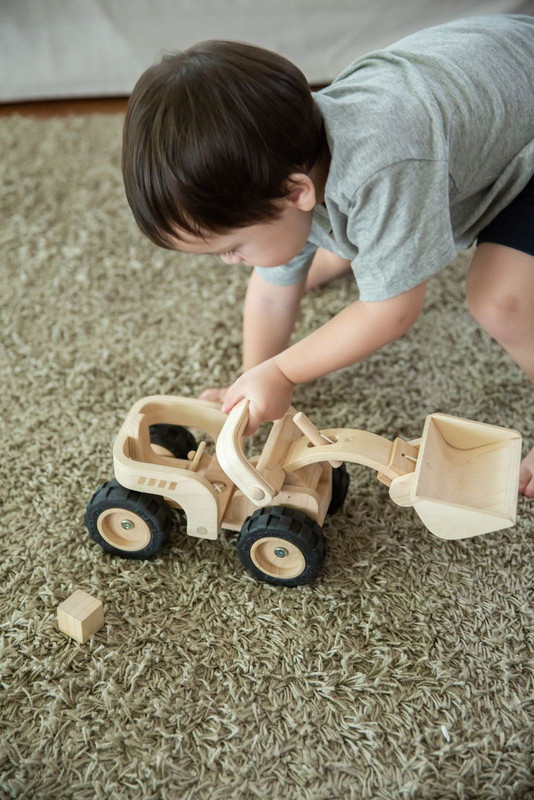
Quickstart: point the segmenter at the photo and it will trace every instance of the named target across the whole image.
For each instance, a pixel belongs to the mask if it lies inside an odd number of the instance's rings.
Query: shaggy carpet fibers
[[[202,800],[253,799],[512,800],[534,797],[533,744],[533,502],[520,498],[517,527],[462,541],[442,541],[424,530],[413,509],[396,507],[371,470],[350,464],[351,484],[345,508],[325,523],[329,552],[317,583],[293,590],[256,582],[242,567],[235,552],[235,535],[226,530],[216,542],[187,538],[179,515],[170,546],[152,561],[136,562],[108,556],[90,539],[83,525],[84,507],[98,483],[112,476],[111,446],[126,411],[139,397],[157,392],[194,396],[209,384],[230,382],[240,370],[240,312],[248,270],[223,265],[213,257],[194,257],[158,250],[138,233],[124,198],[119,165],[122,116],[98,116],[41,121],[16,117],[0,121],[2,155],[2,546],[1,794],[6,798]],[[293,401],[321,427],[360,427],[390,437],[419,437],[427,413],[439,411],[519,429],[530,444],[534,429],[532,389],[516,365],[473,321],[465,306],[463,285],[470,254],[463,253],[429,285],[425,309],[412,331],[363,363],[298,388]],[[56,606],[79,587],[100,598],[105,605],[105,626],[83,646],[57,631]],[[356,297],[355,282],[347,278],[305,297],[296,335],[302,337]],[[265,430],[251,444],[259,448]]]

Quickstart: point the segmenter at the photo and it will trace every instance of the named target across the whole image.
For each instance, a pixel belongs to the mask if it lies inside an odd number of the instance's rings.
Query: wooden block
[[[104,612],[102,602],[82,590],[77,590],[58,606],[58,625],[60,630],[81,643],[85,643],[91,635],[100,629],[104,623]]]

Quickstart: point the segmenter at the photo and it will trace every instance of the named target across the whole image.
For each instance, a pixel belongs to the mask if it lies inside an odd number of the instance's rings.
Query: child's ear
[[[313,210],[317,202],[315,187],[313,181],[305,173],[292,173],[288,179],[288,186],[289,192],[285,199],[291,205],[303,211],[308,211]]]

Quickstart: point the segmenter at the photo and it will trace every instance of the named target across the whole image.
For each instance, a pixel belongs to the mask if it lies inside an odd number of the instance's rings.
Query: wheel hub
[[[267,575],[278,578],[289,579],[296,577],[302,573],[306,567],[306,561],[304,555],[298,547],[290,542],[276,537],[265,537],[255,542],[250,551],[250,555],[254,564]]]
[[[142,549],[150,543],[151,535],[150,530],[146,522],[136,514],[123,508],[111,508],[101,513],[97,521],[97,527],[102,538],[114,547],[127,551],[133,551]],[[129,516],[125,518],[125,510]]]

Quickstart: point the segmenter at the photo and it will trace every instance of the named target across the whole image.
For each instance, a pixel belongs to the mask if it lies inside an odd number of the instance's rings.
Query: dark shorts
[[[523,189],[480,233],[477,240],[477,245],[486,242],[501,244],[534,256],[534,175]]]

